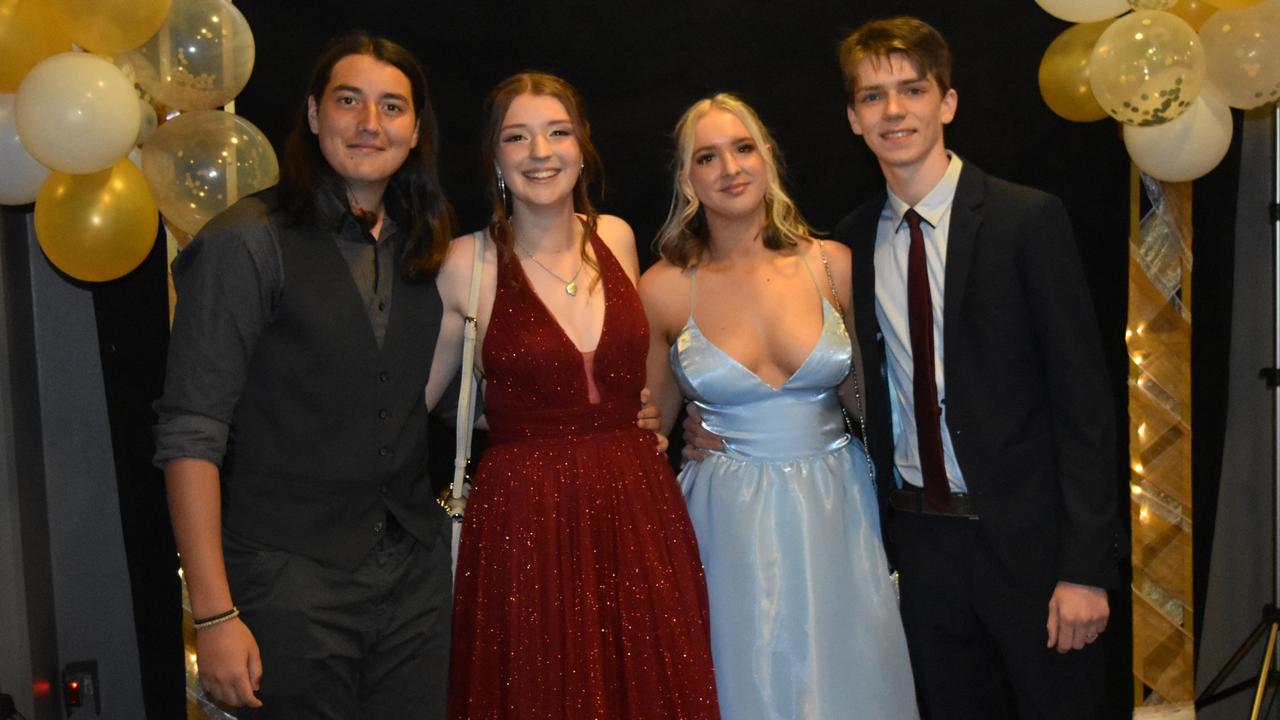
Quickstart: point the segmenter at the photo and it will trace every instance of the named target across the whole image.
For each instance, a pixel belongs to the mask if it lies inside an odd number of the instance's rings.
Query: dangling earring
[[[500,169],[496,169],[496,175],[499,194],[505,204],[506,198],[506,188],[503,175]]]

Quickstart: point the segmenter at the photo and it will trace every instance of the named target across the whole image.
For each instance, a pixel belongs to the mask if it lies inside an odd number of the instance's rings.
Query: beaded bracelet
[[[206,618],[196,619],[193,618],[193,629],[198,630],[205,629],[233,619],[240,615],[239,609],[233,605],[230,610]]]

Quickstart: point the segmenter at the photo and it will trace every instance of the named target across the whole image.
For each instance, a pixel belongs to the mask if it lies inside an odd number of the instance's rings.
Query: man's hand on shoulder
[[[259,688],[263,670],[259,648],[250,630],[239,618],[196,631],[196,644],[200,682],[205,691],[217,702],[234,707],[262,707],[262,702],[254,695]]]
[[[1049,602],[1047,626],[1048,635],[1046,648],[1055,648],[1064,654],[1073,650],[1079,650],[1094,642],[1105,629],[1109,618],[1109,605],[1106,590],[1101,588],[1059,581]]]

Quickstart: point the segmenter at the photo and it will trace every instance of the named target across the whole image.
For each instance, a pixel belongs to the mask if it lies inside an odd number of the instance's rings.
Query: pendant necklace
[[[536,256],[526,247],[518,241],[516,243],[526,254],[526,256],[547,273],[563,284],[564,293],[572,297],[577,295],[578,289],[576,281],[583,267],[583,263],[581,258],[577,268],[571,277],[567,280],[556,273],[536,258]]]

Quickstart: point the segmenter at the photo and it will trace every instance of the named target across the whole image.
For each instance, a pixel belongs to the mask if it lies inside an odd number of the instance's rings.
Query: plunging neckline
[[[579,347],[533,286],[518,257],[513,253],[514,264],[524,285],[532,296],[543,313],[557,329],[561,338],[580,355],[586,355],[598,352],[604,341],[608,326],[609,312],[609,299],[603,276],[604,272],[601,263],[601,253],[596,244],[597,235],[593,235],[589,240],[595,253],[597,266],[601,266],[597,273],[598,277],[596,281],[602,294],[602,301],[604,305],[604,311],[601,322],[600,334],[595,347],[589,350],[584,350]],[[588,283],[588,295],[590,292],[590,283]],[[605,245],[601,239],[600,245]],[[606,246],[605,252],[609,252]]]
[[[775,393],[783,390],[809,365],[816,354],[827,332],[828,310],[835,314],[835,309],[826,298],[821,297],[823,317],[819,335],[803,361],[780,385],[774,386],[767,382],[755,372],[720,347],[702,332],[691,310],[687,321],[681,332],[696,332],[710,348],[733,365],[741,369],[757,382]]]

